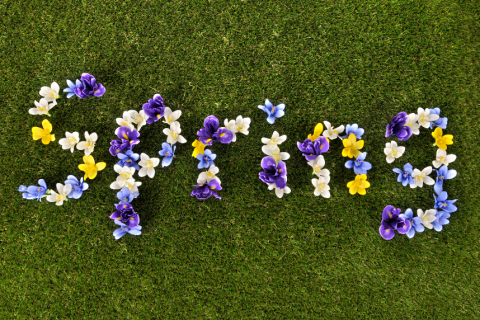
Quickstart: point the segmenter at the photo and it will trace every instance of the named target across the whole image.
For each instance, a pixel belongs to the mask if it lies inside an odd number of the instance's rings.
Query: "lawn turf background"
[[[238,319],[243,318],[470,318],[479,316],[479,226],[478,194],[479,64],[479,1],[444,1],[94,1],[31,1],[1,1],[0,68],[1,115],[0,242],[0,313],[3,318],[102,318],[145,319],[153,317]],[[117,196],[108,186],[116,178],[108,148],[116,127],[115,119],[125,110],[138,109],[157,92],[172,109],[182,109],[180,123],[188,144],[178,145],[173,165],[165,169],[157,167],[155,179],[141,178],[140,196],[132,203],[140,215],[144,233],[139,237],[127,235],[116,242],[111,234],[117,228],[109,218]],[[429,129],[405,142],[406,154],[392,164],[387,164],[383,153],[385,125],[398,111],[416,112],[417,108],[440,107],[449,122],[446,133],[453,134],[455,143],[447,149],[459,158],[449,166],[459,172],[459,177],[444,184],[450,198],[457,200],[458,210],[441,233],[429,229],[411,239],[401,235],[385,242],[378,233],[382,209],[389,204],[405,209],[433,209],[433,186],[411,189],[396,182],[392,169],[409,162],[419,169],[429,166],[436,155]],[[324,119],[335,125],[357,123],[364,129],[365,150],[374,168],[367,175],[372,185],[365,196],[350,196],[346,185],[355,175],[344,167],[340,141],[334,140],[325,158],[331,174],[331,200],[313,196],[311,170],[295,146]],[[199,201],[189,195],[199,173],[191,145],[206,116],[213,114],[222,120],[240,115],[252,118],[249,136],[239,135],[236,143],[214,146],[222,183],[221,200]],[[68,174],[80,175],[83,152],[62,150],[58,142],[65,132],[96,132],[100,135],[93,156],[108,163],[79,201],[73,200],[60,207],[50,203],[23,200],[17,190],[20,184],[29,185],[43,177],[50,187],[63,182]],[[48,146],[32,140],[31,129],[47,117],[28,115],[40,88],[56,80],[65,89],[65,80],[79,78],[82,72],[92,73],[106,88],[104,97],[84,99],[62,97],[50,113],[57,140]],[[269,137],[275,129],[289,138],[280,148],[292,155],[287,163],[290,194],[279,200],[258,178],[262,156],[260,137]],[[141,143],[134,150],[155,156],[166,138],[162,131],[167,125],[159,122],[141,129]],[[257,108],[265,99],[286,104],[286,115],[269,126],[265,113]]]

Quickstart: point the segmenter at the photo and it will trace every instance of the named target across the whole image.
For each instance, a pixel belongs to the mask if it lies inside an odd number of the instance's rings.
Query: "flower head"
[[[370,188],[370,184],[367,180],[367,178],[366,174],[361,174],[363,175],[356,175],[355,180],[353,181],[348,182],[347,186],[349,189],[350,194],[353,195],[357,193],[361,195],[365,195],[366,193],[366,188]]]
[[[56,100],[59,96],[60,87],[59,86],[56,82],[53,82],[50,87],[45,86],[41,88],[39,94],[44,97],[44,98],[47,102],[51,102]]]
[[[438,194],[438,197],[435,196],[435,194],[434,194],[435,204],[434,208],[440,210],[450,213],[457,211],[457,207],[453,204],[457,201],[457,199],[453,200],[448,200],[448,195],[446,191],[443,191]]]
[[[330,123],[331,122],[325,121],[324,122],[326,130],[323,132],[323,136],[331,140],[332,140],[336,139],[339,135],[340,134],[344,132],[345,128],[343,125],[340,126],[336,128],[333,128]]]
[[[316,139],[316,140],[312,142],[311,140],[307,138],[303,143],[299,142],[297,142],[297,146],[299,150],[303,152],[302,154],[306,159],[308,161],[312,161],[316,159],[317,157],[323,153],[327,152],[329,149],[329,143],[326,137],[321,136]]]
[[[47,196],[47,201],[51,202],[55,202],[57,206],[63,205],[63,201],[67,200],[67,196],[69,195],[72,189],[72,187],[70,184],[66,184],[65,186],[59,183],[56,184],[56,185],[58,193],[52,190],[50,195]]]
[[[414,180],[414,184],[410,184],[410,187],[413,188],[419,187],[423,187],[423,183],[427,184],[428,185],[432,185],[436,182],[432,178],[428,176],[432,171],[432,167],[430,166],[425,168],[421,171],[418,169],[414,169],[413,174],[412,172],[411,176]]]
[[[133,228],[137,226],[138,226],[140,219],[138,215],[134,210],[131,204],[125,203],[121,203],[117,205],[116,206],[116,211],[109,217],[112,219],[117,220],[122,223],[127,225],[129,228]]]
[[[225,118],[224,123],[225,128],[231,131],[233,136],[231,142],[235,142],[236,140],[236,134],[238,131],[238,127],[235,120],[230,120],[226,119]]]
[[[432,132],[432,136],[433,136],[435,140],[435,144],[441,149],[445,151],[447,150],[447,145],[452,145],[453,143],[453,135],[443,135],[443,130],[439,127],[438,127]]]
[[[172,146],[168,143],[164,142],[163,144],[162,142],[162,149],[163,150],[159,151],[159,155],[164,157],[162,160],[162,167],[165,167],[170,165],[173,159],[176,147],[174,146]]]
[[[117,193],[117,198],[121,201],[117,204],[114,205],[116,206],[119,204],[125,204],[130,203],[132,202],[134,198],[135,198],[140,194],[137,192],[131,192],[129,188],[125,187],[124,187],[118,192]]]
[[[319,123],[315,126],[313,135],[311,134],[309,134],[307,138],[311,140],[312,141],[316,140],[322,133],[323,129],[323,127],[322,123]]]
[[[283,116],[284,114],[285,104],[280,104],[276,106],[272,106],[274,105],[267,99],[265,101],[265,106],[261,105],[257,107],[267,113],[268,117],[267,118],[267,122],[271,124],[273,124],[274,123],[276,118],[284,117]]]
[[[318,179],[315,178],[311,180],[313,185],[315,188],[314,195],[317,196],[322,195],[322,197],[326,198],[330,198],[330,188],[328,184],[330,180],[330,176],[319,176]]]
[[[410,185],[415,183],[413,177],[412,178],[413,169],[412,165],[408,163],[404,165],[403,170],[398,168],[394,168],[393,170],[394,172],[399,174],[397,181],[402,183],[403,186],[407,186],[408,183]]]
[[[436,230],[438,232],[442,231],[444,225],[448,224],[449,222],[448,218],[450,218],[450,214],[449,212],[441,211],[437,211],[437,213],[435,219],[432,223],[434,230]]]
[[[192,156],[192,157],[196,158],[198,154],[202,154],[204,153],[205,145],[201,142],[199,140],[195,140],[192,144],[193,147],[195,148],[193,153]]]
[[[345,167],[349,169],[353,168],[356,175],[367,174],[367,171],[371,169],[372,165],[368,162],[365,161],[365,159],[367,154],[368,153],[365,152],[361,153],[357,156],[356,160],[350,160],[345,163]]]
[[[187,140],[181,135],[180,136],[181,131],[180,124],[177,122],[173,122],[170,126],[170,128],[164,128],[163,133],[167,135],[167,142],[173,145],[177,142],[182,143],[186,143]]]
[[[343,144],[344,148],[342,151],[342,156],[351,158],[355,157],[356,158],[362,152],[358,151],[363,148],[364,144],[364,140],[358,140],[357,142],[357,138],[354,133],[350,133],[350,134],[347,139],[343,139]]]
[[[143,153],[140,156],[141,160],[140,160],[139,164],[142,168],[138,173],[140,177],[145,177],[143,176],[147,175],[151,178],[153,178],[155,174],[155,169],[153,168],[157,167],[160,162],[160,158],[150,158],[147,154]]]
[[[400,216],[401,209],[397,209],[390,205],[389,205],[384,208],[382,214],[382,218],[381,225],[379,229],[380,235],[386,240],[392,239],[395,235],[395,230],[401,234],[405,234],[410,230],[411,226],[410,221],[405,219]]]
[[[134,130],[135,129],[132,123],[132,120],[131,115],[129,111],[124,111],[123,114],[122,118],[116,118],[116,121],[117,123],[120,127],[116,129],[115,134],[118,135],[118,133],[119,129],[123,126],[130,128],[130,130]]]
[[[214,134],[212,138],[212,141],[215,142],[220,142],[224,144],[228,144],[228,143],[232,142],[232,141],[234,134],[229,129],[225,128],[219,128]]]
[[[431,113],[431,110],[429,109],[418,108],[418,121],[419,125],[424,127],[425,128],[429,128],[432,121],[435,121],[439,119],[439,117],[437,114]]]
[[[434,170],[438,173],[437,174],[436,182],[434,186],[434,191],[438,194],[440,194],[443,190],[443,181],[446,180],[452,179],[457,176],[457,171],[453,169],[449,170],[448,166],[444,165],[438,170]]]
[[[143,226],[138,225],[132,228],[129,227],[122,223],[118,220],[114,220],[114,223],[120,226],[120,228],[116,229],[113,233],[115,240],[117,240],[124,236],[124,235],[128,233],[132,235],[140,235],[142,234],[141,230]]]
[[[155,94],[153,98],[154,99],[149,99],[149,101],[142,106],[143,110],[148,117],[146,121],[147,124],[151,124],[159,120],[164,114],[165,107],[163,98],[158,94]]]
[[[347,138],[353,133],[356,137],[357,139],[361,139],[361,138],[364,133],[364,129],[360,128],[359,128],[358,124],[352,124],[354,125],[347,124],[346,129],[346,135],[339,138],[343,139]]]
[[[197,167],[199,168],[197,169],[208,168],[212,165],[214,165],[214,161],[212,160],[215,160],[217,155],[212,153],[213,152],[209,149],[206,149],[203,154],[198,154],[196,158],[200,161]]]
[[[83,177],[81,177],[79,181],[75,176],[71,175],[67,175],[67,179],[64,183],[66,184],[64,185],[71,185],[71,191],[68,195],[68,199],[69,198],[79,199],[83,193],[83,191],[87,190],[89,186],[87,183],[83,182]]]
[[[121,189],[125,187],[129,189],[131,193],[137,192],[138,194],[138,187],[142,184],[141,182],[137,182],[131,177],[127,179],[126,180],[122,174],[121,173],[113,183],[111,183],[110,188],[116,190]],[[121,172],[127,174],[129,173],[127,172]],[[118,170],[115,171],[118,172]]]
[[[411,133],[417,135],[419,134],[419,128],[420,126],[417,121],[418,121],[419,116],[417,114],[413,113],[412,113],[408,115],[406,122],[406,123],[403,125],[411,128]]]
[[[59,140],[59,144],[62,145],[62,149],[71,149],[69,150],[73,153],[75,147],[79,141],[79,134],[78,132],[74,132],[72,133],[66,132],[66,138],[63,138]]]
[[[439,119],[435,121],[430,122],[430,129],[432,129],[434,127],[439,127],[442,129],[446,129],[448,121],[448,120],[446,117],[442,118],[439,117]],[[435,109],[430,109],[430,114],[435,114],[439,116],[440,116],[440,108],[433,108]]]
[[[262,147],[262,151],[267,155],[274,158],[278,164],[279,161],[284,161],[289,159],[290,157],[290,155],[286,152],[280,152],[280,151],[279,147],[276,147],[276,148],[272,150],[268,145],[265,145]]]
[[[148,118],[148,117],[143,109],[139,112],[138,112],[135,110],[129,110],[129,115],[132,123],[135,123],[137,126],[137,131],[141,131],[139,130],[145,125]]]
[[[220,181],[216,179],[212,179],[212,180],[205,184],[199,184],[194,186],[198,188],[196,189],[195,189],[191,192],[191,196],[195,196],[197,199],[202,200],[208,199],[212,195],[217,198],[220,199],[222,198],[213,190],[222,190],[220,183]]]
[[[204,121],[204,128],[200,129],[197,133],[200,142],[205,145],[212,145],[213,136],[218,129],[219,127],[219,120],[214,116],[212,115],[207,117]]]
[[[422,219],[419,217],[413,217],[413,212],[409,207],[405,212],[404,214],[400,214],[400,217],[404,218],[404,219],[409,221],[411,225],[410,229],[406,234],[408,238],[413,238],[416,232],[422,233],[425,229],[423,225],[422,224]]]
[[[140,154],[135,153],[131,150],[128,150],[124,153],[118,153],[117,156],[120,160],[117,164],[121,167],[132,167],[136,170],[140,171],[140,167],[136,161],[140,158]]]
[[[204,184],[209,182],[214,179],[218,180],[218,183],[221,183],[220,179],[215,175],[218,174],[219,170],[215,165],[211,165],[208,170],[208,171],[200,173],[197,179],[197,183],[200,184]]]
[[[435,220],[436,216],[436,210],[434,209],[426,210],[425,213],[420,209],[417,210],[417,215],[421,220],[421,224],[425,227],[429,229],[432,229],[433,227],[432,222]]]
[[[106,167],[106,163],[104,162],[98,162],[96,165],[93,156],[89,155],[91,156],[84,156],[83,158],[84,164],[81,164],[78,166],[80,170],[85,172],[84,178],[85,180],[88,178],[93,179],[97,176],[97,172],[102,170]]]
[[[405,125],[408,118],[407,114],[405,112],[401,112],[394,116],[391,121],[387,126],[386,131],[386,137],[393,135],[397,136],[401,141],[408,140],[409,138],[412,134],[412,128],[408,126],[403,126]]]
[[[273,157],[264,157],[262,160],[261,165],[265,172],[259,172],[259,178],[264,182],[268,184],[274,183],[276,187],[282,189],[286,187],[286,176],[287,172],[285,162],[281,161],[277,163]]]
[[[89,134],[87,130],[84,135],[85,135],[85,141],[78,142],[77,146],[76,146],[78,150],[84,150],[84,154],[88,156],[89,155],[93,152],[96,142],[98,139],[98,135],[95,133]]]
[[[178,120],[181,115],[181,111],[179,110],[177,110],[173,112],[172,111],[169,107],[165,107],[164,112],[164,123],[166,123],[170,125],[175,122],[178,122],[175,120]]]
[[[322,176],[327,177],[325,176],[330,176],[330,173],[328,169],[323,169],[325,165],[325,160],[323,156],[324,155],[319,155],[313,161],[309,161],[308,164],[309,165],[313,168],[313,173],[311,174],[314,174],[319,177]]]
[[[130,149],[130,144],[128,140],[112,140],[110,144],[111,144],[111,147],[109,149],[110,154],[115,157],[116,156],[120,153],[123,153]]]
[[[45,115],[50,116],[49,111],[52,108],[57,105],[56,101],[54,101],[49,104],[47,100],[43,98],[39,100],[41,101],[40,102],[34,101],[36,108],[33,108],[29,109],[29,113],[32,115]]]
[[[87,73],[82,73],[81,78],[82,85],[76,86],[74,90],[75,94],[81,98],[84,98],[90,96],[102,97],[106,90],[102,84],[101,83],[97,83],[95,77]]]
[[[386,143],[386,147],[384,148],[384,152],[387,157],[386,156],[387,163],[391,163],[396,159],[400,158],[403,154],[405,151],[405,147],[402,146],[398,146],[396,142],[394,141],[390,141],[392,142]]]
[[[247,117],[245,118],[244,118],[240,115],[236,118],[235,122],[238,132],[239,132],[246,135],[250,134],[248,130],[251,122],[251,119]]]
[[[76,88],[81,85],[83,86],[83,83],[79,80],[77,79],[75,84],[70,80],[66,80],[68,87],[63,90],[63,92],[67,93],[67,97],[68,99],[76,95],[75,91],[75,87]],[[84,96],[83,98],[85,98]]]
[[[23,199],[31,200],[36,199],[40,202],[42,197],[43,197],[47,190],[47,186],[44,180],[40,179],[39,181],[38,179],[38,186],[32,186],[34,185],[27,187],[22,185],[19,187],[19,191],[24,193],[22,195]]]
[[[125,166],[121,167],[121,166],[116,164],[115,166],[114,164],[114,171],[120,175],[117,177],[117,181],[119,181],[123,188],[124,185],[122,183],[132,178],[135,172],[135,168],[133,167],[129,167]]]
[[[291,189],[287,186],[286,186],[283,188],[278,188],[275,183],[270,183],[272,184],[268,184],[268,190],[275,190],[275,193],[278,198],[282,198],[284,194],[289,194],[291,193]],[[286,176],[285,179],[286,181]]]
[[[42,125],[43,129],[38,127],[34,127],[32,128],[33,140],[37,140],[41,139],[43,144],[48,145],[51,141],[55,141],[55,135],[51,134],[52,128],[52,124],[46,119],[42,121]]]
[[[117,137],[121,139],[122,139],[122,145],[127,144],[128,142],[129,149],[133,149],[133,147],[141,141],[138,138],[140,135],[138,131],[133,129],[133,130],[128,127],[124,126],[120,127],[117,133]]]
[[[456,155],[452,154],[448,154],[448,156],[446,151],[441,149],[437,149],[436,158],[433,162],[434,167],[437,168],[443,165],[447,165],[455,161],[456,159]]]
[[[286,135],[282,135],[281,137],[277,131],[274,131],[271,138],[270,139],[266,138],[263,138],[261,139],[262,143],[266,144],[271,150],[275,150],[277,147],[277,145],[281,144],[286,141],[287,137]]]

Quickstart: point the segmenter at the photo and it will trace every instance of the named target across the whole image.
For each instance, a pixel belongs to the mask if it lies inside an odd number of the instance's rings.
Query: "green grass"
[[[230,319],[266,318],[285,319],[317,318],[384,319],[470,319],[479,317],[479,243],[478,174],[480,1],[407,0],[243,1],[7,1],[0,2],[2,21],[0,37],[1,157],[0,172],[0,314],[2,319],[146,319],[153,318],[186,319],[207,318]],[[180,120],[188,144],[178,146],[173,166],[158,170],[154,179],[142,178],[141,196],[132,203],[141,217],[143,236],[127,236],[116,242],[112,236],[115,226],[109,218],[117,196],[108,186],[116,177],[108,147],[116,126],[115,119],[128,109],[138,109],[157,92],[161,94],[170,108],[183,110]],[[382,209],[389,204],[405,209],[433,209],[433,186],[413,189],[401,187],[391,169],[408,162],[421,169],[431,164],[436,152],[428,129],[404,143],[408,152],[390,165],[383,154],[385,125],[397,111],[416,112],[417,108],[439,107],[449,120],[447,132],[454,135],[455,144],[447,149],[459,157],[450,167],[460,172],[458,178],[447,182],[445,188],[459,206],[442,233],[430,229],[410,240],[404,235],[385,242],[378,233]],[[81,151],[62,150],[58,142],[46,146],[32,140],[31,127],[40,125],[43,117],[27,114],[41,87],[56,80],[65,89],[65,80],[78,78],[83,71],[93,74],[108,89],[103,97],[85,100],[61,97],[50,118],[58,141],[67,132],[96,132],[100,135],[93,157],[107,162],[107,168],[98,175],[82,198],[58,208],[52,203],[23,200],[17,190],[20,184],[33,184],[43,177],[50,187],[65,180],[68,174],[80,175]],[[343,167],[340,142],[335,139],[325,161],[331,173],[331,199],[314,197],[310,169],[295,146],[324,119],[335,125],[355,123],[366,129],[364,150],[374,167],[367,177],[372,185],[365,196],[349,196],[346,185],[355,175]],[[188,195],[199,173],[190,145],[205,117],[212,114],[223,120],[241,115],[252,118],[250,136],[239,135],[237,143],[215,146],[222,183],[221,200],[198,201]],[[275,129],[289,138],[281,147],[292,156],[287,162],[291,194],[279,200],[258,178],[262,156],[260,138],[270,136]],[[166,139],[161,122],[141,129],[141,144],[134,150],[154,157]],[[286,105],[286,115],[271,126],[266,121],[266,114],[256,108],[266,99]]]

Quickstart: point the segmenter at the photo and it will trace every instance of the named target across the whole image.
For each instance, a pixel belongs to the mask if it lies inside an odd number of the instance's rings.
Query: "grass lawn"
[[[469,319],[480,318],[479,234],[478,145],[480,90],[480,2],[436,0],[272,1],[129,1],[4,1],[0,1],[2,21],[0,37],[1,154],[0,171],[0,315],[2,319],[204,319],[290,319],[339,318],[362,319]],[[189,143],[178,146],[173,165],[165,169],[157,168],[155,179],[141,178],[140,196],[131,203],[140,215],[144,233],[138,237],[127,235],[116,242],[111,233],[117,228],[109,217],[113,211],[117,193],[108,187],[116,177],[108,147],[123,111],[140,108],[156,93],[162,94],[168,107],[182,110],[182,133]],[[458,177],[445,183],[445,189],[459,207],[441,233],[429,229],[411,239],[398,234],[392,241],[383,241],[378,232],[383,208],[389,204],[400,208],[433,209],[433,186],[411,189],[398,183],[392,169],[409,162],[419,170],[432,164],[436,152],[430,130],[422,129],[420,134],[403,143],[407,152],[390,165],[385,161],[385,128],[391,117],[402,110],[412,114],[419,108],[441,108],[441,116],[449,118],[446,133],[454,135],[454,144],[447,149],[459,158],[449,166],[459,172]],[[331,174],[331,198],[314,197],[311,171],[296,146],[324,119],[335,125],[357,123],[364,129],[365,150],[374,168],[367,174],[371,185],[365,196],[350,196],[346,184],[355,178],[352,170],[345,169],[340,140],[334,140],[324,159]],[[206,116],[213,114],[222,120],[240,115],[252,118],[249,136],[239,135],[236,143],[214,146],[223,188],[220,199],[197,200],[189,195],[199,173],[191,145]],[[95,132],[100,136],[92,156],[108,163],[81,198],[57,207],[53,203],[22,200],[18,185],[31,185],[43,178],[51,188],[71,174],[80,176],[83,152],[63,150],[57,141],[67,132]],[[32,139],[31,129],[48,117],[28,115],[41,87],[56,81],[65,89],[65,79],[78,79],[83,71],[93,74],[108,90],[102,98],[60,98],[49,119],[58,140],[46,146]],[[280,200],[259,179],[262,139],[276,130],[289,138],[280,148],[292,155],[287,162],[288,183],[293,192]],[[167,125],[160,122],[142,128],[136,152],[156,156],[166,138],[162,131]],[[265,99],[286,104],[286,115],[271,125],[266,122],[266,114],[257,108]]]

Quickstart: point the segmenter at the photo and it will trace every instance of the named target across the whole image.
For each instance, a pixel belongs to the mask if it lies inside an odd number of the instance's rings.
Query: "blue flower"
[[[356,175],[368,174],[367,173],[367,171],[371,169],[372,165],[368,162],[364,161],[367,154],[366,152],[359,154],[355,161],[351,160],[350,160],[345,163],[345,167],[349,169],[353,168]]]
[[[443,181],[446,180],[451,179],[457,176],[457,171],[452,169],[453,170],[448,170],[448,166],[447,165],[443,165],[439,170],[434,170],[438,173],[437,174],[436,182],[434,186],[434,191],[438,194],[440,194],[443,190]]]
[[[173,149],[172,147],[169,143],[165,142],[163,143],[162,144],[162,150],[158,152],[160,156],[164,156],[165,158],[162,159],[162,167],[165,167],[170,165],[173,159],[176,146],[173,146]]]
[[[198,154],[196,158],[201,162],[198,164],[198,168],[200,169],[204,168],[208,168],[215,163],[212,161],[215,160],[216,156],[216,154],[214,154],[211,152],[212,151],[208,149],[204,151],[204,154]]]
[[[71,191],[68,195],[68,199],[69,198],[79,199],[84,191],[88,189],[89,185],[87,183],[83,182],[83,177],[81,177],[80,182],[75,176],[71,175],[67,175],[67,179],[64,183],[65,185],[70,184],[72,187]]]
[[[138,194],[140,193],[136,192],[131,193],[129,188],[127,187],[123,187],[117,194],[117,198],[121,201],[118,203],[114,205],[116,206],[120,204],[125,204],[130,203],[132,202],[134,198],[135,198],[140,195]]]
[[[280,104],[276,106],[272,106],[274,105],[267,99],[265,101],[265,106],[261,105],[257,107],[262,110],[268,114],[267,121],[268,123],[272,124],[275,122],[275,118],[279,118],[283,116],[284,116],[285,112],[284,113],[285,105],[286,104]]]
[[[82,84],[83,86],[83,83],[79,80],[77,79],[75,85],[72,81],[68,80],[67,79],[67,84],[69,88],[66,88],[62,91],[68,93],[67,96],[67,98],[70,98],[76,94],[75,92],[75,88]]]
[[[354,125],[347,124],[346,129],[345,131],[346,135],[339,137],[342,139],[348,138],[351,133],[353,133],[356,137],[357,139],[361,139],[361,138],[364,133],[364,129],[358,127],[358,124],[352,124]]]
[[[430,122],[430,129],[433,129],[434,126],[439,127],[442,129],[446,129],[448,120],[445,116],[444,118],[439,118],[438,120]],[[430,109],[430,114],[435,114],[439,116],[440,116],[440,109],[438,108],[433,108],[435,109]]]
[[[115,240],[117,240],[124,236],[124,235],[128,233],[134,235],[141,235],[142,232],[140,230],[143,228],[139,225],[138,225],[132,228],[130,228],[121,222],[117,220],[114,220],[115,224],[122,226],[118,229],[116,229],[113,233],[114,238],[115,236]]]
[[[413,184],[415,183],[413,177],[411,176],[413,172],[413,166],[408,163],[404,165],[403,170],[396,168],[393,169],[394,172],[399,174],[397,181],[402,183],[403,186],[407,186],[407,184]]]
[[[413,212],[409,207],[405,212],[404,214],[400,214],[400,217],[402,217],[406,220],[410,221],[412,227],[410,229],[406,234],[408,238],[413,238],[415,234],[415,232],[420,232],[418,233],[424,232],[425,228],[422,223],[422,219],[419,217],[413,217]]]
[[[41,199],[46,192],[47,190],[47,186],[44,180],[40,179],[38,182],[39,186],[33,186],[33,185],[28,187],[24,186],[23,185],[19,186],[19,192],[23,192],[22,196],[24,200],[25,199],[30,200],[36,199],[41,202]]]
[[[448,218],[450,217],[450,213],[443,211],[437,211],[436,218],[432,223],[434,229],[438,232],[442,231],[444,225],[448,224],[449,222]]]
[[[121,166],[122,167],[126,166],[129,167],[134,167],[138,172],[140,169],[140,167],[136,161],[138,160],[140,156],[132,151],[133,150],[128,150],[124,153],[118,153],[117,155],[120,160],[117,164]]]
[[[453,205],[457,200],[458,199],[452,200],[447,200],[448,196],[447,191],[443,191],[437,195],[439,196],[437,198],[434,193],[435,203],[434,209],[438,209],[450,213],[457,211],[457,206]]]

